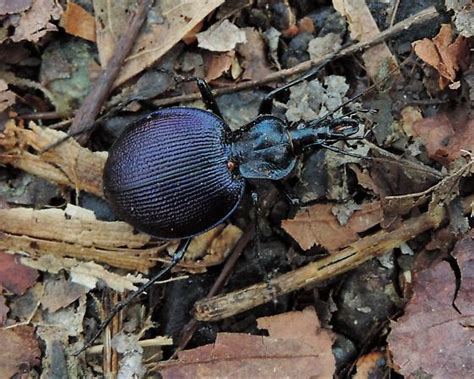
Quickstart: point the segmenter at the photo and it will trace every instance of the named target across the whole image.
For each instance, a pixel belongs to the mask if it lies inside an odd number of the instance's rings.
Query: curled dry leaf
[[[443,24],[438,34],[431,40],[426,38],[412,43],[415,53],[425,62],[436,69],[440,75],[439,82],[439,86],[442,90],[450,83],[455,81],[457,73],[468,58],[469,54],[469,48],[466,39],[459,35],[453,42],[454,34],[451,25],[447,24]]]
[[[198,47],[211,51],[220,52],[224,52],[232,50],[236,47],[237,44],[246,42],[246,33],[226,19],[225,20],[212,26],[207,30],[197,34]]]
[[[359,237],[358,233],[362,232],[378,224],[382,221],[383,214],[380,202],[364,203],[359,210],[355,211],[349,219],[346,225],[341,225],[333,213],[333,206],[330,204],[317,204],[309,207],[301,208],[292,220],[282,220],[282,228],[294,238],[303,250],[307,250],[314,246],[321,246],[331,251],[347,246],[352,242],[356,241]]]
[[[423,271],[416,275],[413,295],[405,310],[405,315],[396,322],[392,322],[392,330],[388,338],[389,345],[397,371],[406,377],[419,376],[437,378],[466,378],[471,376],[474,369],[474,346],[472,342],[474,337],[473,331],[474,319],[474,233],[472,230],[467,236],[457,243],[453,255],[457,261],[460,271],[460,287],[456,291],[456,275],[448,262],[443,261],[431,268]]]
[[[232,373],[232,377],[240,378],[261,377],[274,377],[276,372],[278,377],[290,377],[319,379],[332,377],[335,371],[335,361],[331,348],[333,340],[332,332],[321,328],[320,323],[314,310],[309,308],[301,312],[292,312],[258,319],[258,328],[269,330],[269,336],[260,336],[236,333],[218,333],[215,343],[180,352],[177,361],[159,364],[159,368],[163,378],[186,377],[220,377],[226,373]]]
[[[68,2],[66,10],[62,16],[61,20],[61,24],[64,28],[66,32],[74,36],[82,38],[90,41],[94,43],[96,39],[95,22],[95,18],[88,12],[80,6],[72,2]]]

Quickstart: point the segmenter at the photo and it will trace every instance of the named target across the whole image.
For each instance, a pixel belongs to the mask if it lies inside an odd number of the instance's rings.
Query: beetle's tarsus
[[[188,238],[180,241],[178,246],[169,265],[161,270],[153,277],[124,300],[114,306],[107,317],[99,325],[96,332],[77,352],[72,354],[76,356],[78,355],[90,347],[94,342],[102,333],[107,326],[119,312],[130,305],[132,301],[138,297],[141,294],[145,292],[154,284],[159,280],[181,261],[192,239]]]

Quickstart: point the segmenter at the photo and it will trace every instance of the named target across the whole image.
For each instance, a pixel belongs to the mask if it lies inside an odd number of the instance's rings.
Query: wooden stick
[[[269,283],[259,283],[243,289],[208,299],[199,300],[195,305],[195,318],[200,321],[217,321],[232,316],[273,300],[275,298],[299,289],[316,284],[357,267],[363,263],[390,250],[428,230],[438,227],[447,217],[447,213],[444,207],[438,206],[429,212],[403,222],[402,226],[392,231],[383,230],[354,242],[352,245],[328,257],[272,279]],[[463,203],[470,213],[474,200],[474,194],[464,199]]]
[[[289,77],[294,75],[303,73],[313,67],[318,65],[327,60],[332,60],[353,54],[391,38],[410,28],[411,26],[421,24],[431,20],[437,17],[438,13],[434,7],[430,7],[406,19],[381,32],[375,37],[367,41],[356,43],[324,56],[316,60],[307,60],[291,68],[278,71],[271,74],[262,79],[243,82],[213,91],[215,95],[220,95],[257,87]],[[190,94],[155,100],[153,103],[158,106],[164,106],[197,100],[201,98],[200,92]]]
[[[114,82],[118,76],[124,60],[129,54],[138,36],[140,30],[146,18],[152,0],[142,0],[139,5],[136,13],[132,15],[127,28],[121,36],[116,45],[112,56],[101,74],[94,83],[91,90],[78,111],[69,130],[69,134],[77,135],[78,142],[82,144],[86,142],[90,136],[90,132],[95,120],[112,89]],[[78,134],[84,131],[90,131],[79,136]]]

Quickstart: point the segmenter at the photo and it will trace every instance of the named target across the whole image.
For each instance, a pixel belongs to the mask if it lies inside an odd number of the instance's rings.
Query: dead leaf
[[[32,4],[32,0],[0,0],[0,16],[19,13],[25,11],[30,8],[31,4]]]
[[[308,45],[308,49],[307,50],[310,55],[310,59],[317,60],[321,58],[327,54],[332,53],[336,51],[340,48],[342,43],[342,37],[338,34],[333,33],[329,33],[324,36],[315,38],[310,41]]]
[[[425,62],[437,70],[440,76],[439,81],[439,86],[442,90],[450,83],[455,81],[457,73],[466,60],[469,54],[467,41],[464,37],[458,36],[453,42],[453,31],[450,24],[442,24],[440,31],[432,40],[426,38],[412,43],[415,53]]]
[[[17,372],[28,373],[32,367],[40,365],[41,350],[40,352],[37,339],[34,334],[34,329],[29,326],[19,326],[11,329],[0,329],[0,339],[2,346],[0,349],[0,372],[2,378],[12,378]]]
[[[68,2],[66,10],[62,16],[61,21],[61,26],[63,26],[66,32],[74,36],[78,37],[94,42],[96,41],[95,19],[92,15],[79,5],[72,2]]]
[[[303,250],[307,250],[314,246],[321,246],[331,251],[347,246],[352,242],[359,238],[358,233],[362,232],[376,225],[382,221],[382,210],[379,202],[364,203],[360,209],[353,213],[346,225],[341,225],[333,213],[333,206],[330,204],[316,204],[312,206],[303,208],[299,211],[292,220],[282,220],[282,228],[295,239]]]
[[[8,89],[8,86],[6,82],[2,79],[0,79],[0,112],[2,112],[15,103],[16,96],[12,91]]]
[[[116,87],[152,65],[191,31],[209,14],[224,2],[224,0],[210,0],[178,2],[171,0],[156,1],[149,12],[149,16],[135,45],[133,50],[127,59],[115,83]],[[125,25],[129,22],[130,14],[134,11],[135,1],[114,2],[114,6],[110,6],[109,0],[93,0],[96,19],[97,35],[97,42],[101,64],[104,68],[113,53],[116,43],[123,31]]]
[[[50,312],[54,312],[61,308],[65,308],[72,303],[88,292],[87,288],[79,284],[77,284],[69,280],[65,280],[64,278],[57,279],[59,280],[50,279],[45,282],[45,293],[41,300],[42,307]]]
[[[206,81],[210,82],[221,77],[225,72],[229,71],[231,67],[234,60],[235,55],[235,51],[230,51],[225,53],[210,53],[205,55],[204,57],[207,63],[206,65],[207,67],[205,79]]]
[[[341,15],[347,19],[352,39],[362,42],[369,40],[377,36],[380,32],[379,28],[370,11],[365,0],[333,0],[333,6]],[[370,78],[376,81],[386,76],[388,72],[398,67],[397,61],[385,43],[381,43],[363,51],[362,56],[366,70]]]
[[[206,345],[193,349],[179,352],[177,361],[164,363],[159,365],[163,378],[186,377],[221,377],[226,373],[232,373],[232,378],[246,378],[275,377],[276,372],[278,377],[319,378],[332,378],[335,371],[335,361],[331,348],[333,340],[332,332],[322,329],[319,321],[313,309],[308,309],[301,312],[292,312],[258,319],[259,328],[268,330],[270,337],[235,333],[219,333],[214,344]]]
[[[11,255],[0,251],[0,285],[1,285],[10,291],[18,295],[21,295],[37,281],[39,275],[37,271],[21,264],[17,256]]]
[[[462,155],[462,150],[474,152],[474,119],[470,116],[469,112],[461,109],[458,109],[449,114],[443,113],[439,113],[432,117],[419,120],[413,124],[413,133],[422,139],[429,157],[445,165],[453,161]]]
[[[238,52],[242,58],[241,65],[244,71],[242,79],[247,80],[257,80],[269,75],[272,71],[267,61],[266,54],[266,47],[261,34],[256,30],[252,28],[245,28],[246,41],[237,47]]]
[[[4,325],[4,324],[7,319],[7,315],[9,311],[9,307],[6,304],[6,300],[4,296],[2,295],[0,295],[0,326]]]
[[[246,33],[226,19],[223,22],[212,25],[208,30],[197,34],[198,47],[211,51],[220,52],[224,52],[232,50],[236,47],[237,44],[246,42]]]
[[[12,41],[17,42],[25,40],[32,42],[38,42],[40,38],[44,36],[49,31],[57,31],[57,27],[50,20],[58,20],[60,17],[63,11],[60,5],[54,0],[32,0],[31,7],[21,14],[18,22],[15,26],[15,31],[12,37],[11,36]]]
[[[474,337],[473,329],[474,321],[474,233],[472,230],[465,238],[458,242],[454,250],[453,255],[457,261],[461,272],[459,289],[456,295],[456,278],[453,270],[448,262],[443,261],[431,268],[418,273],[415,278],[414,293],[407,306],[404,315],[396,322],[392,322],[392,330],[388,338],[389,345],[397,371],[406,377],[459,378],[471,377],[474,370],[474,346],[472,342]]]

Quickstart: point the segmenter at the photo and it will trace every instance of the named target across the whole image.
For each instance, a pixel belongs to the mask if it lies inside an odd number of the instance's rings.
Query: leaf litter
[[[454,311],[469,312],[469,279],[470,245],[457,261],[464,276],[453,307],[444,297],[452,299],[453,273],[443,263],[427,268],[427,261],[439,261],[469,229],[469,185],[472,175],[472,116],[464,103],[457,101],[472,92],[467,48],[471,31],[472,8],[461,1],[445,1],[452,11],[452,23],[415,33],[408,28],[409,39],[400,45],[397,38],[364,51],[359,61],[352,53],[321,71],[321,79],[301,84],[276,100],[275,111],[294,123],[323,116],[366,88],[369,82],[400,64],[401,76],[388,93],[373,95],[373,103],[351,104],[350,110],[381,105],[379,115],[356,114],[369,132],[366,142],[348,141],[356,154],[372,156],[373,162],[322,150],[307,156],[304,164],[287,183],[290,190],[299,185],[301,171],[309,183],[317,180],[318,189],[302,185],[298,192],[302,199],[319,202],[288,212],[280,198],[261,219],[262,238],[277,242],[283,255],[274,262],[305,262],[318,259],[311,252],[330,253],[326,268],[360,252],[392,245],[385,257],[358,268],[371,283],[383,283],[381,293],[391,294],[399,283],[409,302],[404,314],[394,326],[389,341],[392,357],[385,353],[387,327],[358,341],[357,325],[348,324],[342,337],[335,305],[352,295],[363,305],[369,302],[349,278],[345,283],[328,275],[323,283],[299,286],[297,295],[269,296],[273,303],[258,313],[281,315],[257,319],[253,312],[199,327],[192,341],[194,349],[181,351],[177,361],[157,365],[166,374],[190,369],[198,377],[210,372],[221,377],[234,370],[247,376],[280,370],[290,376],[333,377],[357,367],[356,377],[369,377],[369,372],[388,375],[387,359],[393,359],[397,371],[410,374],[418,371],[402,354],[420,358],[423,372],[454,377],[462,367],[465,350],[445,365],[446,372],[436,372],[436,360],[415,349],[420,340],[436,349],[462,350],[465,337],[451,319],[441,320],[440,333],[456,331],[460,336],[458,343],[449,337],[431,342],[428,330],[403,330],[417,314],[426,304],[455,319]],[[0,42],[5,65],[0,73],[0,145],[1,177],[8,194],[6,209],[0,209],[0,249],[21,255],[2,254],[8,262],[0,265],[10,276],[1,275],[0,318],[12,347],[11,361],[0,361],[1,373],[40,368],[43,375],[95,376],[118,372],[120,377],[145,376],[167,355],[155,337],[140,340],[145,334],[160,335],[143,309],[130,319],[112,341],[105,339],[104,364],[98,361],[100,345],[91,349],[87,365],[70,355],[108,309],[96,295],[106,286],[120,293],[135,288],[146,279],[116,269],[146,273],[158,261],[169,262],[175,243],[161,244],[120,222],[102,220],[97,207],[95,215],[81,207],[58,209],[58,204],[75,202],[85,207],[83,190],[102,197],[101,173],[110,136],[99,131],[92,144],[94,153],[71,140],[43,154],[41,150],[65,135],[53,130],[69,123],[68,116],[78,107],[95,77],[111,58],[116,43],[137,7],[134,1],[68,3],[67,8],[51,0],[26,0],[0,3]],[[270,88],[283,83],[297,65],[330,54],[350,41],[344,33],[346,20],[354,40],[371,41],[391,20],[409,18],[410,14],[390,0],[379,9],[361,0],[337,1],[323,9],[307,1],[239,2],[208,1],[197,3],[156,2],[149,11],[145,27],[115,86],[121,86],[103,108],[106,124],[124,103],[129,114],[148,110],[147,100],[159,96],[168,101],[197,89],[190,84],[176,85],[172,75],[204,76],[226,92],[248,81],[258,82],[282,67],[289,70]],[[179,278],[188,292],[177,299],[186,311],[172,315],[175,329],[182,330],[194,302],[185,296],[196,290],[206,293],[200,286],[216,272],[208,268],[222,263],[241,237],[252,210],[245,204],[232,221],[239,225],[221,226],[194,240],[180,269],[199,274]],[[227,291],[259,281],[250,247],[228,284]],[[255,113],[254,101],[265,92],[252,87],[252,107],[244,94],[227,94],[225,114]],[[55,183],[51,194],[35,198],[34,191],[21,197],[22,188],[28,187],[28,178],[12,177],[22,170]],[[339,356],[331,343],[345,339],[351,345],[375,347],[358,358]],[[328,311],[324,318],[334,332],[320,328],[315,311],[294,312],[316,302]],[[348,312],[346,320],[357,320],[357,312],[370,319],[389,310],[366,306]],[[432,295],[439,302],[432,305],[423,293],[422,282],[443,282]],[[411,42],[419,40],[413,46],[420,59],[407,61]],[[20,345],[16,336],[26,324],[29,331]],[[171,330],[170,321],[156,316],[165,330]],[[257,322],[270,336],[255,335]],[[244,295],[228,304],[229,308],[242,304]],[[379,272],[394,270],[387,283]],[[162,293],[167,298],[174,296],[171,284]],[[152,293],[152,303],[170,304]],[[372,237],[380,235],[386,238],[369,245]],[[469,330],[470,318],[464,318],[463,331]],[[273,232],[281,222],[287,233]],[[80,46],[87,46],[88,54],[79,55]],[[410,338],[403,347],[395,338]],[[405,229],[412,232],[400,237],[397,232]],[[40,119],[26,126],[31,117]],[[415,255],[397,254],[397,249]],[[410,277],[417,278],[411,290]],[[442,228],[431,233],[444,219]],[[56,119],[42,119],[43,113]],[[131,307],[127,319],[137,308]]]

